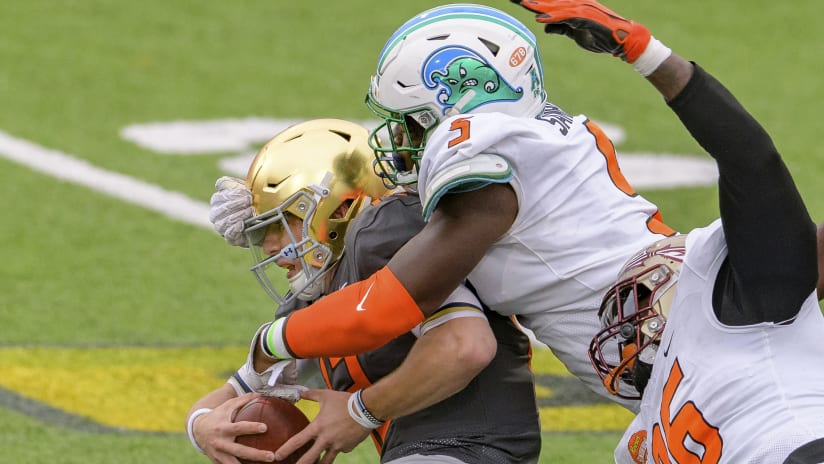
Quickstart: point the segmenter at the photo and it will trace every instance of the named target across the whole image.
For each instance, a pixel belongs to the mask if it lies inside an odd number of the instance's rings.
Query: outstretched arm
[[[815,228],[790,175],[768,134],[725,87],[705,71],[673,53],[638,23],[624,18],[593,0],[512,0],[537,14],[536,21],[546,24],[545,31],[571,37],[583,48],[596,52],[608,52],[628,62],[654,85],[698,143],[716,160],[719,170],[719,191],[721,216],[729,250],[728,268],[721,271],[714,300],[716,312],[722,322],[739,325],[767,321],[781,322],[792,318],[816,285],[818,279]]]

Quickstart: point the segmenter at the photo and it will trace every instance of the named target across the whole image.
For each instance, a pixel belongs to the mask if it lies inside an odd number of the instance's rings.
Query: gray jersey
[[[529,340],[509,318],[485,309],[485,314],[499,343],[496,357],[464,390],[441,402],[414,414],[393,420],[387,429],[379,429],[372,437],[382,448],[382,462],[414,454],[451,456],[469,463],[516,463],[537,462],[541,446],[540,427],[534,391],[533,376],[528,366],[530,349]],[[416,234],[424,225],[420,203],[416,195],[393,195],[359,214],[350,226],[345,239],[346,250],[338,266],[330,289],[336,290],[367,277],[385,265],[398,249]],[[353,357],[321,359],[321,368],[330,387],[340,391],[364,387],[394,370],[404,359],[417,337],[408,332],[379,349]]]

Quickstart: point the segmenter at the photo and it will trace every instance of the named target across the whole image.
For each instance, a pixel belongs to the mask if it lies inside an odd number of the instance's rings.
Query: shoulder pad
[[[457,193],[476,190],[492,183],[508,183],[512,177],[511,167],[507,160],[496,154],[479,154],[472,157],[456,163],[437,173],[427,182],[422,198],[424,199],[423,210],[424,219],[428,219],[441,197],[447,193]]]

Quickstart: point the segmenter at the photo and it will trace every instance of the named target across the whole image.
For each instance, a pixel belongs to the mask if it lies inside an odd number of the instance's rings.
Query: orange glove
[[[641,24],[626,19],[593,0],[511,0],[536,14],[536,21],[545,24],[545,32],[552,34],[561,34],[570,37],[582,48],[597,53],[609,53],[633,64],[646,49],[651,37],[649,30]]]

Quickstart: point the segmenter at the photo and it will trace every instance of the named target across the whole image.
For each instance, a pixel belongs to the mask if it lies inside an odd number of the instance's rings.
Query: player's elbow
[[[497,351],[497,344],[494,337],[490,340],[486,340],[482,343],[473,344],[472,348],[461,355],[461,361],[468,371],[469,370],[474,372],[473,377],[479,373],[488,366],[495,356]]]
[[[465,332],[465,336],[459,337],[453,340],[453,345],[454,363],[456,367],[464,372],[468,376],[473,377],[482,371],[492,360],[495,356],[497,351],[497,343],[494,335],[484,320],[485,330],[479,331]]]

